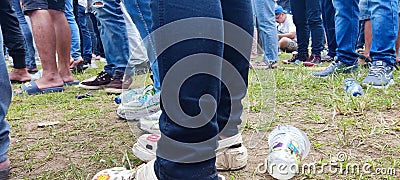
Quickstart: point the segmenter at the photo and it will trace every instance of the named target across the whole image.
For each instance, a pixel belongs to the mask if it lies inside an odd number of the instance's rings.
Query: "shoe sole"
[[[149,120],[141,119],[140,118],[139,123],[137,123],[138,128],[146,132],[153,134],[161,134],[160,130],[158,129],[154,129],[150,128],[154,126],[154,124],[151,126],[146,125],[148,124],[142,123],[143,121],[147,121]]]
[[[129,90],[127,89],[122,89],[110,88],[106,88],[104,89],[106,93],[113,94],[120,94],[124,91]]]
[[[132,151],[135,156],[139,159],[145,162],[148,162],[156,158],[156,154],[154,154],[150,152],[148,152],[148,150],[143,148],[138,145],[138,143],[135,143],[133,147],[132,146]]]
[[[79,84],[75,87],[77,88],[81,88],[89,90],[99,90],[104,88],[106,86],[89,86],[81,84]]]
[[[365,83],[362,83],[363,86],[367,87],[371,87],[377,89],[385,89],[390,88],[388,87],[395,84],[395,83],[393,79],[391,80],[390,80],[388,84],[384,86],[376,86]]]
[[[125,107],[122,109],[118,108],[117,111],[117,115],[122,118],[128,120],[133,120],[137,121],[138,120],[142,117],[147,116],[160,110],[160,105],[158,102],[158,104],[145,108],[141,109],[137,109],[126,107]]]

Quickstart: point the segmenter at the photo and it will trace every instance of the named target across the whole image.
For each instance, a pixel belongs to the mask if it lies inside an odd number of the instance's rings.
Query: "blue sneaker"
[[[385,89],[394,84],[393,75],[393,73],[394,67],[382,61],[375,61],[374,63],[373,61],[368,74],[362,82],[362,85],[380,89]]]
[[[318,77],[325,77],[335,73],[350,73],[358,70],[358,68],[357,61],[355,64],[351,65],[346,64],[341,62],[340,60],[339,62],[335,56],[335,61],[334,61],[325,69],[319,72],[317,72],[313,73],[313,76]]]

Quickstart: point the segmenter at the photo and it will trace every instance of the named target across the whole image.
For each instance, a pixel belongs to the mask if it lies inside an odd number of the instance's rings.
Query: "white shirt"
[[[289,14],[286,14],[286,18],[284,22],[282,23],[277,23],[277,26],[278,34],[284,34],[289,33],[296,32],[296,27],[293,21],[293,16]],[[297,41],[297,37],[296,37],[292,40]]]

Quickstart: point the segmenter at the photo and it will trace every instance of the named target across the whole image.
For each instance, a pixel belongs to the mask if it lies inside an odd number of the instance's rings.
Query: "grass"
[[[314,78],[310,75],[316,69],[297,66],[280,64],[279,68],[272,70],[250,70],[248,95],[243,101],[244,107],[242,130],[246,140],[244,144],[249,147],[249,162],[246,168],[239,171],[221,172],[229,179],[268,179],[272,177],[256,172],[257,165],[265,160],[268,150],[267,143],[267,135],[277,124],[289,124],[297,127],[306,132],[312,143],[311,152],[303,162],[330,162],[338,152],[346,152],[350,158],[345,163],[370,163],[374,169],[384,167],[397,169],[396,176],[364,174],[349,174],[329,173],[296,175],[296,179],[308,178],[315,179],[396,179],[400,178],[400,96],[398,84],[386,90],[364,89],[365,95],[356,98],[347,96],[342,86],[342,81],[347,77],[353,77],[360,81],[367,74],[367,69],[361,69],[359,73],[333,76],[326,78]],[[119,120],[115,112],[117,106],[113,101],[114,96],[101,91],[93,91],[91,98],[75,99],[76,94],[85,94],[87,90],[67,86],[66,92],[31,96],[14,96],[7,118],[12,128],[11,136],[13,141],[9,152],[13,167],[11,175],[13,179],[89,179],[100,170],[116,166],[135,167],[142,163],[132,155],[131,148],[140,134],[134,124]],[[83,74],[74,77],[80,81],[95,75],[100,69],[89,69]],[[135,78],[135,86],[140,87],[149,79],[145,75]],[[59,121],[58,125],[41,128],[37,127],[37,123]],[[290,58],[290,54],[281,54],[280,59]],[[395,81],[399,82],[399,72],[395,71]]]

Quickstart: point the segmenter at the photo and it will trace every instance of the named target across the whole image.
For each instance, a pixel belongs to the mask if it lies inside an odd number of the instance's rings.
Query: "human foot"
[[[31,80],[31,76],[30,75],[26,69],[27,68],[24,68],[20,69],[13,69],[9,74],[10,81],[13,83],[20,83],[27,82]]]

